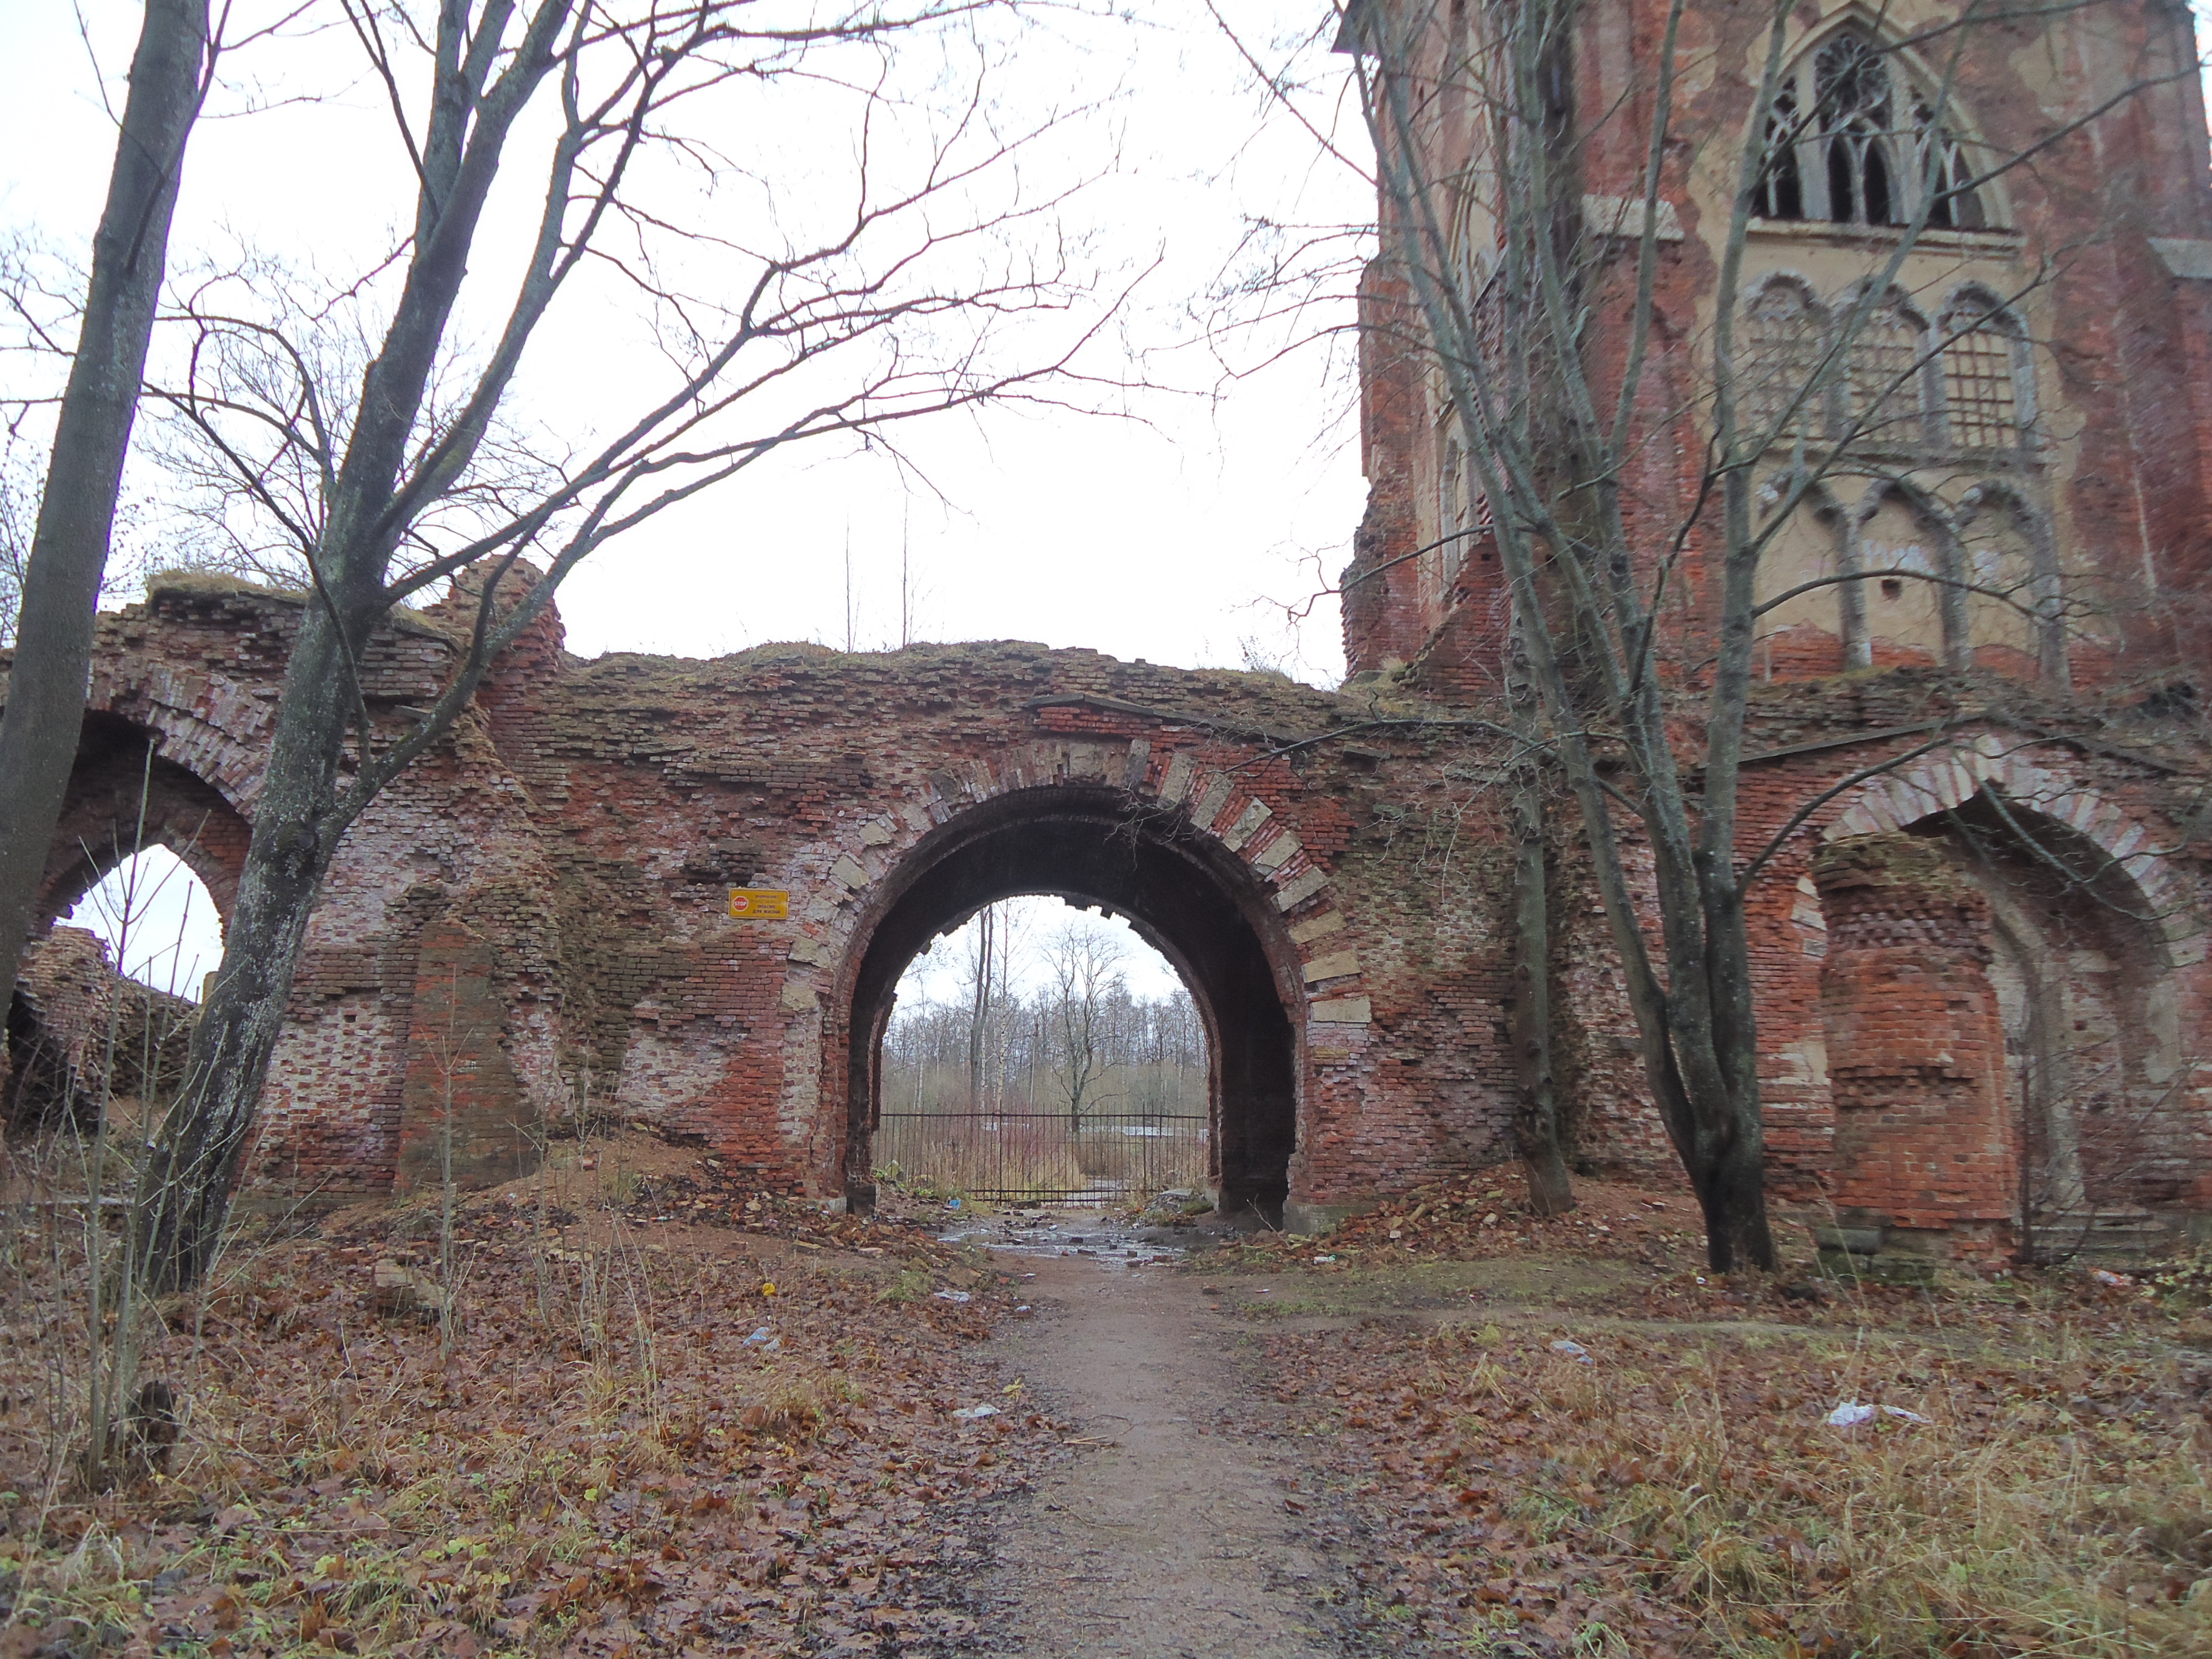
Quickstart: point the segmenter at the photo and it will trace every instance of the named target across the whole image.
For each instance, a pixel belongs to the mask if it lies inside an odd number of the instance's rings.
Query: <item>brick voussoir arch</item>
[[[1013,792],[1064,785],[1118,790],[1133,800],[1176,814],[1241,862],[1270,897],[1297,951],[1310,1023],[1364,1027],[1372,1015],[1356,951],[1330,943],[1345,925],[1328,871],[1267,802],[1230,769],[1204,764],[1194,744],[1142,735],[1125,742],[1039,739],[934,769],[892,811],[854,822],[796,856],[788,869],[810,896],[800,904],[783,1004],[793,1016],[811,1013],[849,951],[866,896],[933,831],[974,807]]]
[[[264,779],[268,700],[228,679],[132,653],[105,652],[95,657],[77,757],[35,899],[34,924],[40,928],[63,913],[120,861],[134,829],[143,828],[143,846],[166,845],[202,880],[219,915],[228,917],[243,869],[252,808]]]
[[[1155,858],[1164,855],[1216,898],[1199,902],[1191,889],[1179,902],[1223,906],[1207,929],[1244,924],[1247,947],[1200,948],[1182,931],[1188,911],[1146,916],[1113,893],[1116,877],[1075,873],[1085,855],[1070,851],[1069,890],[1108,898],[1183,972],[1203,979],[1202,1004],[1231,1024],[1218,1036],[1231,1053],[1214,1107],[1225,1114],[1217,1143],[1224,1185],[1280,1201],[1302,1135],[1310,1039],[1329,1032],[1320,1049],[1335,1066],[1349,1062],[1368,1034],[1370,1007],[1355,952],[1327,945],[1346,927],[1328,870],[1243,772],[1241,753],[1174,726],[1100,740],[1046,735],[931,768],[923,757],[890,809],[852,813],[831,834],[796,850],[778,866],[794,907],[779,1002],[784,1060],[776,1107],[779,1135],[807,1171],[809,1189],[824,1194],[869,1185],[850,1161],[864,1134],[853,1114],[875,1087],[872,1052],[889,1011],[883,927],[902,915],[894,953],[913,942],[912,895],[942,879],[963,891],[960,860],[1033,824],[1045,848],[1073,821],[1127,824]],[[1031,866],[1024,877],[1052,891],[1057,862]],[[971,901],[993,883],[967,885]]]
[[[1986,788],[1995,789],[2007,801],[2065,824],[2105,853],[2142,892],[2149,920],[2166,945],[2171,967],[2202,961],[2207,951],[2204,931],[2188,884],[2171,866],[2150,826],[2090,787],[2063,762],[2031,760],[2021,738],[1987,730],[1960,738],[1949,750],[1902,766],[1840,799],[1820,832],[1823,841],[1897,830],[1936,813],[1957,808]],[[2038,741],[2034,748],[2047,755],[2051,744]]]
[[[264,782],[273,703],[266,693],[223,677],[185,670],[142,658],[96,662],[87,704],[88,711],[111,714],[149,734],[156,754],[204,781],[249,821]]]

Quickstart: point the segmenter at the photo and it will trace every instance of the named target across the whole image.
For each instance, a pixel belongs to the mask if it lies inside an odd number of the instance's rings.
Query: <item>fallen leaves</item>
[[[2060,1651],[2107,1657],[2212,1651],[2212,1368],[2166,1346],[2161,1311],[2075,1297],[2031,1328],[1972,1297],[1969,1288],[1944,1305],[1880,1298],[1856,1305],[1848,1334],[1772,1322],[1733,1325],[1575,1314],[1567,1336],[1559,1310],[1500,1308],[1510,1324],[1460,1322],[1412,1337],[1370,1320],[1352,1330],[1271,1333],[1264,1358],[1288,1431],[1324,1465],[1327,1500],[1311,1500],[1322,1540],[1351,1557],[1361,1592],[1411,1637],[1524,1654],[1751,1652],[1807,1659],[1954,1653],[1991,1659]],[[1837,1401],[1876,1404],[1838,1414]]]
[[[465,1272],[452,1352],[418,1311],[437,1283],[414,1217],[394,1210],[246,1255],[145,1361],[191,1401],[171,1480],[100,1498],[27,1509],[42,1446],[0,1422],[0,1622],[48,1632],[87,1618],[150,1646],[245,1656],[314,1651],[402,1656],[709,1651],[768,1655],[819,1644],[952,1641],[969,1627],[945,1586],[975,1560],[987,1506],[1060,1445],[1065,1425],[1016,1409],[1018,1383],[982,1414],[962,1416],[978,1380],[965,1349],[1005,1310],[1002,1279],[915,1226],[833,1217],[759,1196],[730,1201],[703,1244],[665,1243],[602,1212],[540,1236],[526,1206],[484,1200],[466,1206],[455,1231]],[[40,1388],[42,1356],[23,1344],[0,1358],[0,1395]],[[915,1273],[962,1297],[886,1304],[877,1295],[890,1272]],[[66,1325],[70,1285],[46,1284],[40,1310],[9,1309],[9,1328]],[[810,1242],[823,1250],[767,1262],[757,1252]],[[848,1233],[880,1255],[831,1260]],[[109,1567],[85,1573],[87,1542]]]

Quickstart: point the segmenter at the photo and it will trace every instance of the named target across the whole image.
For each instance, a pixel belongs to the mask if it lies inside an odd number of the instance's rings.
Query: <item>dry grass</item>
[[[1304,1351],[1322,1376],[1345,1377],[1320,1394],[1333,1429],[1354,1443],[1344,1473],[1381,1466],[1384,1480],[1366,1488],[1405,1552],[1399,1564],[1375,1563],[1377,1577],[1485,1650],[1540,1635],[1579,1651],[1723,1653],[1789,1659],[1814,1656],[2080,1656],[2080,1659],[2212,1653],[2212,1428],[2204,1415],[2212,1370],[2142,1344],[2094,1345],[2061,1328],[2039,1346],[1938,1345],[1881,1334],[1581,1332],[1591,1362],[1496,1327],[1437,1335],[1397,1366],[1346,1368],[1325,1342]],[[1850,1429],[1825,1420],[1843,1401],[1901,1407],[1925,1421],[1884,1414]]]
[[[961,1344],[988,1326],[986,1285],[966,1307],[926,1296],[893,1310],[875,1300],[884,1276],[902,1266],[900,1237],[881,1229],[886,1257],[828,1265],[820,1255],[728,1231],[672,1229],[641,1236],[588,1195],[617,1200],[651,1155],[609,1147],[565,1155],[561,1197],[587,1207],[565,1231],[540,1234],[526,1188],[473,1198],[459,1220],[465,1274],[449,1349],[434,1322],[377,1316],[367,1303],[374,1261],[425,1251],[438,1203],[357,1210],[312,1237],[237,1249],[204,1297],[169,1305],[146,1362],[186,1403],[169,1467],[119,1491],[92,1494],[50,1473],[81,1425],[66,1411],[82,1361],[82,1268],[21,1233],[0,1291],[0,1394],[12,1407],[0,1419],[0,1653],[119,1648],[129,1653],[459,1655],[698,1643],[729,1654],[788,1652],[809,1632],[870,1620],[922,1632],[944,1622],[921,1570],[963,1525],[959,1504],[996,1489],[1030,1431],[1007,1419],[973,1426],[951,1420]],[[56,1410],[14,1408],[52,1391]]]
[[[2212,1651],[2212,1595],[2196,1591],[2211,1563],[2176,1551],[2212,1544],[2212,1503],[2201,1431],[2147,1403],[2160,1385],[2138,1365],[2099,1361],[2075,1348],[2027,1365],[1960,1367],[1930,1350],[1892,1356],[1880,1368],[1832,1354],[1836,1386],[1798,1399],[1789,1412],[1745,1401],[1741,1367],[1712,1358],[1649,1374],[1628,1392],[1551,1364],[1548,1392],[1559,1401],[1583,1394],[1575,1410],[1646,1452],[1646,1477],[1608,1495],[1597,1511],[1598,1530],[1650,1559],[1686,1603],[1707,1607],[1739,1636],[1780,1640],[1805,1633],[1860,1652],[2123,1653]],[[1929,1422],[1882,1417],[1854,1429],[1828,1427],[1820,1408],[1827,1398],[1895,1401],[1901,1393]]]

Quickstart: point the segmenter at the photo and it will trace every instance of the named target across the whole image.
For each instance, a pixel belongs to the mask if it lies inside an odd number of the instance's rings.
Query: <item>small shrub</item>
[[[902,1270],[878,1293],[878,1301],[890,1304],[911,1304],[929,1294],[932,1282],[928,1274],[921,1270],[910,1268]]]

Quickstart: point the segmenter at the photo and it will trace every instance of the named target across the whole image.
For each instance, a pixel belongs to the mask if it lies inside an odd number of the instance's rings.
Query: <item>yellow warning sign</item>
[[[787,890],[762,888],[730,888],[728,896],[730,917],[747,921],[783,920],[788,917],[789,895]]]

